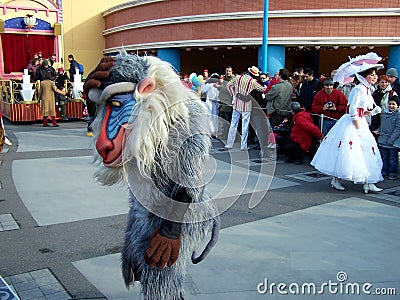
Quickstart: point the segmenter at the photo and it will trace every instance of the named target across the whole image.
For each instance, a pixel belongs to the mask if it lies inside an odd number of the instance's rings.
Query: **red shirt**
[[[270,89],[271,89],[273,85],[279,82],[280,82],[280,80],[273,77],[270,81],[270,82],[265,91],[266,94]]]
[[[326,116],[331,118],[338,119],[345,114],[347,105],[347,100],[344,94],[338,90],[334,89],[331,94],[327,94],[324,89],[317,93],[314,97],[311,109],[312,113],[322,114]],[[324,105],[330,101],[335,104],[336,110],[323,110]]]

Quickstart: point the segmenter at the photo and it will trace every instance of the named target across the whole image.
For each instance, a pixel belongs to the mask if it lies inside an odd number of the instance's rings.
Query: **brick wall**
[[[254,19],[236,20],[228,20],[171,24],[134,29],[111,34],[106,36],[106,48],[132,44],[186,40],[244,38],[260,38],[262,34],[262,19]],[[269,37],[377,37],[381,36],[400,37],[400,17],[345,17],[269,18]],[[170,0],[135,7],[114,13],[105,17],[106,29],[137,22],[181,16],[222,13],[254,11],[262,11],[264,1],[232,0],[203,1],[193,0]],[[322,9],[386,8],[400,8],[400,0],[385,1],[339,0],[329,2],[317,0],[287,0],[283,1],[269,0],[269,10],[299,10]]]
[[[391,1],[377,0],[372,1],[370,0],[339,0],[331,1],[309,0],[287,0],[283,1],[273,0],[269,2],[269,10],[299,10],[322,9],[353,9],[362,8],[362,9],[369,8],[400,8],[400,0],[395,0]]]

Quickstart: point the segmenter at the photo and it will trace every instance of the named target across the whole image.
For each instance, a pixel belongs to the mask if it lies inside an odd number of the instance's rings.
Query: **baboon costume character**
[[[116,58],[104,57],[95,69],[88,76],[84,88],[89,98],[97,104],[97,116],[94,122],[96,150],[94,154],[99,166],[95,176],[98,181],[106,185],[126,182],[128,186],[130,205],[124,243],[122,250],[122,272],[127,288],[136,281],[140,281],[143,298],[149,300],[171,300],[184,299],[183,285],[187,262],[190,258],[193,263],[197,263],[204,259],[217,240],[219,228],[219,219],[215,204],[205,191],[204,180],[206,161],[211,143],[206,108],[197,95],[185,87],[169,64],[155,57],[142,57],[127,54],[123,49]],[[207,243],[201,254],[197,256],[194,251],[203,243]]]

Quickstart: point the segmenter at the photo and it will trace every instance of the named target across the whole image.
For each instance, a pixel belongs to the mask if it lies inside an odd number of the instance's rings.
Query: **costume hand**
[[[144,258],[146,263],[151,267],[157,266],[160,269],[164,268],[166,264],[170,267],[175,263],[179,256],[179,252],[181,240],[181,233],[176,240],[165,237],[159,234],[159,226],[151,236],[149,244],[145,252]]]
[[[87,94],[90,89],[93,88],[100,88],[101,84],[101,80],[108,78],[110,74],[110,70],[114,65],[114,60],[112,57],[104,56],[94,70],[89,74],[83,87],[86,94]]]

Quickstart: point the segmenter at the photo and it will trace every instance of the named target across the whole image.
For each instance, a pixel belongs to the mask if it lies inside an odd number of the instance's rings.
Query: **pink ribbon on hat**
[[[378,60],[370,59],[364,59],[362,60],[361,60],[353,62],[354,65],[372,64],[377,64],[378,62]]]

